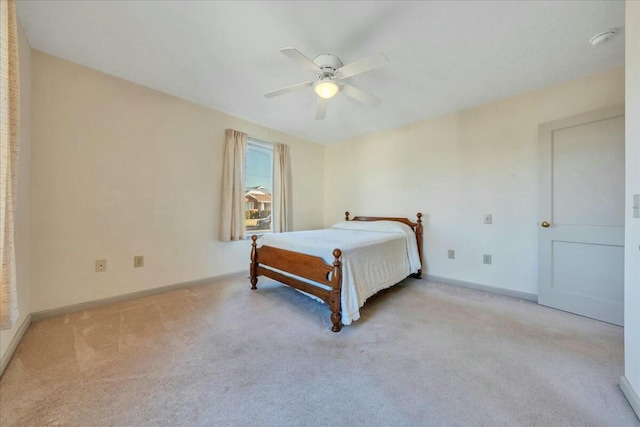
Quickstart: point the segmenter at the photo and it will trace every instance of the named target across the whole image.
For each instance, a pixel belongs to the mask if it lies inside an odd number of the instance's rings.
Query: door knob
[[[550,227],[550,223],[546,221],[543,221],[541,224],[542,227],[546,228]]]

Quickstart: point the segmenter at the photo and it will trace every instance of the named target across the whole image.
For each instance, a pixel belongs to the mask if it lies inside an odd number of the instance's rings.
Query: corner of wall
[[[625,4],[625,30],[626,36],[625,59],[626,63],[625,84],[626,97],[625,101],[626,115],[626,159],[625,172],[626,176],[625,229],[625,328],[624,332],[625,346],[625,372],[620,383],[621,388],[640,419],[640,401],[637,397],[640,393],[640,312],[636,309],[640,303],[640,259],[638,250],[640,246],[640,219],[632,216],[633,194],[640,194],[640,51],[637,41],[640,36],[640,2],[627,0]]]

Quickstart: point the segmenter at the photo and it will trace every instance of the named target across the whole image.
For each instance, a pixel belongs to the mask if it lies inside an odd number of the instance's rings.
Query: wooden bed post
[[[336,248],[333,252],[334,259],[333,266],[333,270],[331,284],[332,288],[330,300],[331,320],[333,324],[332,329],[333,332],[339,332],[342,326],[341,319],[341,290],[342,284],[340,255],[341,257],[341,250]],[[348,212],[346,214],[348,217]]]
[[[257,289],[256,285],[258,280],[257,275],[258,260],[257,253],[257,238],[256,234],[251,236],[252,242],[251,256],[250,269],[250,275],[251,289],[253,290]]]
[[[423,264],[422,254],[423,234],[423,229],[421,217],[422,217],[422,213],[418,212],[417,215],[417,221],[416,230],[417,242],[419,257],[422,266]],[[421,278],[422,274],[422,267],[416,274],[416,278]]]
[[[345,221],[349,221],[349,216],[350,214],[347,210],[345,213]]]

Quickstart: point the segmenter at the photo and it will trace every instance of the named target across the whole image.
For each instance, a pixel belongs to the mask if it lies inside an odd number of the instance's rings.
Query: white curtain
[[[19,125],[19,85],[16,17],[15,12],[15,2],[11,0],[0,0],[0,155],[0,250],[1,264],[0,301],[0,329],[8,329],[13,327],[18,316],[14,235],[14,212],[17,183],[18,149],[19,137],[18,133]]]
[[[245,238],[245,187],[244,183],[245,167],[245,157],[247,141],[247,134],[230,129],[226,129],[226,145],[223,172],[222,207],[220,240],[225,241],[240,240]]]
[[[291,171],[289,151],[289,147],[284,144],[274,144],[274,153],[273,178],[272,221],[273,233],[290,231],[292,229],[291,218]]]

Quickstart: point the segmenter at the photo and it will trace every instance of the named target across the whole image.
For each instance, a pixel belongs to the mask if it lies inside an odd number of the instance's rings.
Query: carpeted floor
[[[248,280],[240,278],[87,310],[32,324],[0,381],[0,425],[132,426],[151,425],[264,426],[349,425],[386,426],[640,426],[617,384],[623,372],[623,329],[516,299],[411,278],[366,302],[361,319],[337,334],[330,332],[329,308],[291,289],[261,277],[258,291],[250,291]]]

